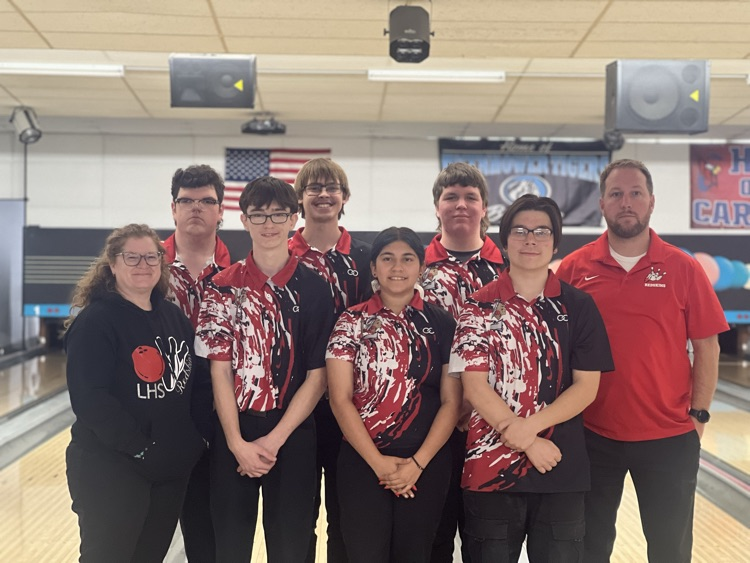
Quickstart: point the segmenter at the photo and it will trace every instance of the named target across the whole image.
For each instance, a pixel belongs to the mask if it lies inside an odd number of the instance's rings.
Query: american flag
[[[226,148],[225,153],[225,186],[224,207],[228,210],[239,210],[239,198],[246,184],[256,178],[271,175],[293,185],[297,174],[302,166],[311,159],[330,157],[331,153],[330,149],[246,149]]]

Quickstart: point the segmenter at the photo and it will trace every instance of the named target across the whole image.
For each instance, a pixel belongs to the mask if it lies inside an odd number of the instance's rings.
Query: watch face
[[[710,420],[710,415],[708,411],[704,410],[691,409],[689,414],[694,417],[701,423],[706,423]]]

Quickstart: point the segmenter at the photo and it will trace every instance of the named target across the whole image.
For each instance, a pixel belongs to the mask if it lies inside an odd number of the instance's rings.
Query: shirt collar
[[[294,273],[298,264],[298,260],[296,256],[290,256],[288,261],[280,271],[270,278],[260,270],[254,261],[252,252],[251,250],[246,259],[243,274],[243,284],[253,290],[260,290],[269,280],[275,285],[281,287],[285,286],[289,281]]]
[[[295,255],[302,256],[311,250],[321,252],[317,249],[311,247],[301,234],[305,227],[301,227],[296,231],[289,241],[289,248]],[[351,251],[351,244],[352,238],[348,231],[339,225],[340,236],[335,246],[336,251],[343,254],[349,255]]]
[[[384,309],[390,311],[383,303],[380,296],[380,292],[376,292],[366,303],[365,311],[371,315],[377,314],[379,312]],[[407,305],[407,307],[411,307],[417,310],[422,311],[424,308],[424,302],[419,292],[415,289],[413,297]]]
[[[649,263],[660,263],[665,261],[666,257],[666,243],[657,235],[653,229],[649,228],[649,245],[645,257]],[[608,231],[605,231],[594,243],[592,255],[592,259],[601,262],[619,266],[611,254],[608,236]]]
[[[438,234],[432,240],[426,249],[425,261],[428,266],[434,263],[447,260],[453,258],[441,242],[442,235]],[[483,245],[479,251],[479,257],[492,263],[499,264],[503,263],[502,255],[499,249],[489,236],[484,237]]]
[[[211,259],[208,263],[213,263],[217,265],[221,268],[228,268],[231,264],[231,257],[228,249],[221,239],[217,235],[214,253]],[[171,264],[177,260],[175,235],[174,233],[162,242],[166,252],[165,256],[168,263]]]
[[[512,280],[509,275],[510,267],[500,273],[497,280],[497,285],[499,296],[501,301],[506,302],[517,296],[517,293],[513,286]],[[560,282],[556,275],[550,270],[548,270],[548,276],[541,296],[546,297],[556,297],[561,295],[561,287]]]

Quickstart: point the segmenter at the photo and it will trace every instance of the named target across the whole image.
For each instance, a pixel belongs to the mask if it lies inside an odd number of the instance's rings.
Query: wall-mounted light
[[[37,142],[42,137],[42,132],[39,127],[36,115],[32,108],[20,106],[15,108],[9,120],[14,126],[20,142],[26,145]]]

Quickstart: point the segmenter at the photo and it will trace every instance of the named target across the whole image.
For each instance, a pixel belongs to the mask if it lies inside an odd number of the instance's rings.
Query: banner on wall
[[[529,193],[554,199],[562,213],[564,226],[600,226],[602,219],[599,204],[599,175],[610,161],[610,152],[602,142],[500,141],[464,141],[441,139],[439,143],[442,169],[452,162],[467,162],[479,168],[487,179],[489,191],[488,216],[492,224],[498,224],[506,208],[520,196]]]
[[[225,186],[224,207],[228,210],[239,210],[239,198],[246,184],[254,179],[265,176],[273,176],[293,185],[298,172],[305,163],[311,159],[330,157],[331,149],[263,149],[225,148]]]
[[[691,194],[691,228],[707,228],[750,229],[750,145],[690,145]]]

